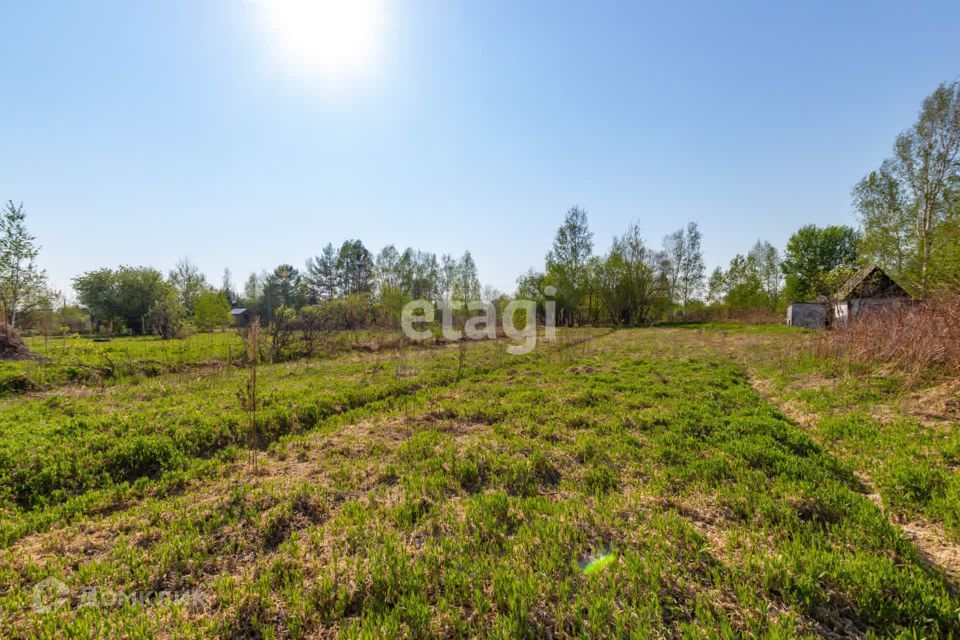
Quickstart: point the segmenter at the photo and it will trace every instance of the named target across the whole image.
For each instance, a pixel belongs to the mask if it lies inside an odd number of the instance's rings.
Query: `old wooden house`
[[[832,322],[846,324],[860,315],[874,309],[889,308],[912,303],[914,299],[912,295],[879,267],[874,264],[860,270],[845,283],[832,298]]]
[[[878,266],[874,264],[857,271],[833,296],[822,296],[813,302],[792,303],[787,309],[787,325],[811,328],[827,328],[835,324],[845,325],[858,316],[873,309],[890,308],[915,302],[912,295]]]

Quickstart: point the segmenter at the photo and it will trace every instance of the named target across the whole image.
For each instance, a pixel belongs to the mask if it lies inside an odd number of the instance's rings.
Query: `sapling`
[[[248,376],[245,387],[238,392],[238,396],[242,409],[248,413],[249,419],[248,445],[250,453],[249,459],[253,473],[257,471],[258,457],[257,410],[258,401],[257,394],[257,375],[259,355],[259,316],[255,316],[247,332],[245,343],[248,368]]]

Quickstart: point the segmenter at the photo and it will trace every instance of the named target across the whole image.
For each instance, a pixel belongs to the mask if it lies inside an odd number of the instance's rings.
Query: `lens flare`
[[[363,75],[375,70],[382,58],[384,25],[386,14],[385,0],[255,0],[257,26],[262,32],[273,55],[289,74],[307,77],[335,78]]]

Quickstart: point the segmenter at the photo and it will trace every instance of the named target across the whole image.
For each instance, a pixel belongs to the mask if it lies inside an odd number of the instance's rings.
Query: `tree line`
[[[803,226],[790,236],[782,252],[764,239],[706,275],[700,228],[693,220],[664,238],[659,248],[646,244],[638,223],[629,224],[604,253],[596,254],[586,210],[576,205],[568,210],[541,267],[532,268],[517,279],[516,297],[555,302],[559,324],[634,324],[674,320],[717,318],[744,311],[781,312],[790,302],[815,300],[834,293],[860,266],[876,263],[919,297],[960,284],[960,82],[941,85],[923,101],[917,121],[895,139],[892,156],[854,185],[852,199],[859,225]],[[8,201],[0,215],[0,326],[13,328],[28,323],[75,327],[87,321],[95,329],[111,332],[152,333],[171,338],[192,329],[211,330],[231,323],[230,310],[240,306],[266,323],[303,315],[332,327],[395,322],[405,302],[423,298],[457,307],[478,299],[504,306],[506,294],[481,286],[477,266],[468,250],[459,258],[408,248],[401,251],[391,244],[374,255],[357,239],[346,240],[337,248],[330,242],[299,269],[288,263],[249,276],[239,291],[227,269],[219,286],[211,285],[193,262],[183,257],[167,275],[150,267],[121,266],[87,272],[72,279],[77,304],[69,305],[61,294],[48,288],[46,275],[37,263],[40,248],[26,227],[23,205]]]
[[[468,250],[458,260],[445,254],[438,259],[435,254],[408,248],[401,252],[391,245],[384,248],[374,257],[359,239],[343,241],[338,250],[328,243],[317,256],[309,258],[301,270],[289,264],[282,264],[269,271],[250,274],[241,290],[235,289],[229,269],[225,270],[220,287],[212,286],[197,266],[187,258],[181,258],[167,276],[154,268],[121,266],[115,269],[106,268],[82,274],[72,280],[79,305],[89,311],[93,326],[110,332],[155,333],[164,337],[175,337],[190,329],[209,330],[231,324],[230,309],[243,308],[245,317],[259,317],[266,324],[290,311],[326,309],[354,322],[367,323],[387,317],[413,298],[425,298],[438,302],[445,300],[472,300],[479,297],[481,289],[476,265]]]

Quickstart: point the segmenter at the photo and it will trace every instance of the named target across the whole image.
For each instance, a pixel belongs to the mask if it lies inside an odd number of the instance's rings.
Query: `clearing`
[[[954,386],[919,390],[892,372],[858,370],[809,356],[810,334],[781,327],[692,326],[667,328],[571,331],[527,356],[507,356],[500,341],[372,353],[344,353],[329,359],[260,366],[257,456],[247,449],[249,422],[238,398],[248,372],[235,366],[167,369],[87,387],[66,384],[0,398],[0,637],[510,638],[617,637],[951,637],[960,634],[955,547],[960,537],[960,442]]]

